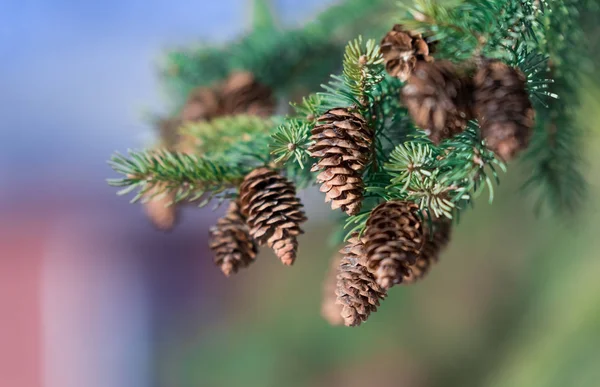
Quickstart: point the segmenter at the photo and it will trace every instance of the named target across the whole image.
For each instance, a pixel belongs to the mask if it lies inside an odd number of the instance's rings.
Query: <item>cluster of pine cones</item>
[[[528,146],[534,123],[534,111],[527,92],[525,77],[520,71],[497,60],[479,58],[475,61],[456,65],[448,61],[435,61],[433,55],[435,44],[419,33],[407,30],[397,24],[382,40],[380,47],[387,73],[405,82],[401,92],[401,99],[416,125],[426,131],[433,142],[437,144],[462,132],[470,120],[477,119],[487,146],[504,160],[509,160]],[[325,285],[325,292],[322,313],[330,322],[354,326],[364,321],[377,307],[389,288],[397,284],[409,284],[423,278],[449,240],[452,225],[448,219],[433,219],[420,212],[417,206],[410,202],[390,201],[381,204],[370,213],[364,233],[351,238],[346,246],[340,251]],[[363,116],[350,108],[337,108],[328,111],[317,119],[317,125],[312,129],[311,144],[308,151],[317,161],[311,170],[320,172],[316,178],[333,209],[339,208],[350,216],[360,212],[364,189],[363,174],[373,153],[374,133]]]
[[[321,314],[332,324],[344,324],[348,326],[356,326],[364,322],[386,296],[388,289],[397,284],[411,284],[423,278],[428,272],[432,264],[438,261],[440,252],[448,243],[451,231],[451,222],[447,219],[432,219],[419,212],[418,206],[411,202],[403,201],[387,201],[374,208],[369,216],[363,236],[354,235],[339,253],[326,280]]]
[[[433,57],[434,44],[421,34],[405,30],[397,24],[382,40],[381,49],[387,73],[405,82],[401,92],[401,98],[416,125],[425,130],[435,144],[464,131],[469,120],[478,120],[482,136],[488,147],[504,160],[508,160],[527,147],[534,123],[534,112],[528,96],[525,77],[520,71],[497,60],[483,59],[457,65],[447,61],[435,61]],[[378,205],[370,213],[363,233],[353,235],[334,260],[331,273],[326,282],[322,313],[331,323],[355,326],[364,322],[386,296],[388,290],[394,285],[414,283],[424,277],[449,241],[452,225],[449,219],[432,217],[410,201],[391,200]],[[255,261],[259,246],[269,246],[285,265],[292,265],[296,259],[297,237],[303,232],[299,225],[307,220],[294,185],[277,171],[261,166],[248,174],[240,185],[238,198],[231,201],[226,214],[210,231],[210,248],[215,252],[215,262],[227,277]],[[363,175],[374,153],[374,132],[364,117],[351,107],[340,107],[328,111],[319,117],[311,133],[310,155],[317,160],[311,170],[318,173],[316,179],[332,209],[340,209],[348,215],[355,215],[360,212],[364,191]],[[270,115],[275,107],[270,89],[259,84],[250,73],[237,73],[216,87],[198,89],[192,92],[178,119],[164,122],[165,137],[176,150],[183,151],[168,126],[185,121],[209,120],[222,115],[244,114]],[[168,224],[172,219],[163,215],[161,223]]]
[[[210,231],[210,248],[215,252],[215,262],[227,277],[254,262],[257,254],[257,245],[266,245],[273,249],[275,253],[285,265],[291,265],[295,262],[298,243],[296,237],[303,232],[299,225],[306,220],[302,205],[296,195],[295,185],[277,172],[265,167],[256,169],[247,175],[239,188],[239,197],[230,203],[227,213]]]
[[[274,113],[276,106],[276,102],[271,89],[257,81],[252,73],[244,71],[232,73],[229,77],[219,84],[209,87],[198,87],[191,92],[178,117],[166,119],[159,122],[160,146],[164,149],[186,153],[194,153],[192,142],[178,135],[179,129],[183,123],[209,121],[218,117],[242,114],[247,114],[268,117]],[[145,209],[146,213],[155,226],[162,230],[170,230],[175,225],[177,218],[177,206],[172,204],[174,197],[174,193],[161,196],[157,196],[145,203]],[[149,196],[154,194],[150,191]]]
[[[488,147],[506,161],[515,157],[517,153],[528,146],[534,124],[534,111],[527,92],[527,80],[522,72],[498,60],[482,58],[475,63],[464,63],[456,65],[448,61],[437,61],[430,55],[433,51],[433,43],[421,34],[406,30],[400,25],[396,25],[381,41],[381,50],[387,71],[390,75],[407,82],[402,90],[402,100],[416,125],[427,132],[433,142],[438,143],[463,131],[466,127],[469,120],[477,119],[481,128],[481,134]]]

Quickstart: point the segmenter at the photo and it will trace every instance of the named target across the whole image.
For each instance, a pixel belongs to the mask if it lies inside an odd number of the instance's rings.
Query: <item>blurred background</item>
[[[154,230],[139,208],[116,196],[104,179],[115,175],[105,163],[112,151],[147,145],[153,133],[142,118],[146,111],[160,112],[165,106],[156,75],[157,61],[167,48],[200,41],[223,42],[242,34],[248,27],[249,2],[242,0],[199,1],[109,0],[101,2],[66,0],[3,0],[0,4],[0,310],[0,387],[196,387],[361,386],[460,387],[571,386],[591,387],[600,386],[600,146],[597,125],[600,119],[600,90],[597,79],[590,79],[582,93],[581,124],[590,128],[586,142],[587,175],[592,189],[581,217],[568,219],[532,216],[532,201],[518,191],[528,171],[516,162],[497,191],[495,205],[479,204],[476,211],[469,211],[455,231],[451,245],[427,279],[414,287],[397,287],[375,315],[359,328],[331,327],[319,316],[322,281],[335,248],[327,242],[332,220],[320,194],[303,192],[310,218],[300,242],[300,256],[291,270],[266,253],[250,268],[227,280],[214,266],[206,244],[208,229],[223,210],[186,208],[178,228],[167,234]],[[331,0],[273,1],[282,26],[299,26],[327,6]]]

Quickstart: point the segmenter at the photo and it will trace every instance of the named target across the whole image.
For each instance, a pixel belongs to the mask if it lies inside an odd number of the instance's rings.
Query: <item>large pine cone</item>
[[[416,125],[427,132],[431,140],[436,144],[461,132],[465,129],[468,121],[473,118],[471,106],[472,94],[472,82],[470,78],[461,74],[452,63],[445,61],[430,63],[422,62],[418,63],[414,72],[402,90],[403,101]]]
[[[185,122],[196,122],[213,119],[220,114],[220,103],[219,96],[213,88],[205,87],[198,87],[190,93],[181,113],[181,119]]]
[[[381,204],[372,211],[367,222],[363,240],[365,241],[368,268],[374,275],[378,283],[382,288],[387,289],[402,282],[404,278],[410,275],[410,266],[415,264],[419,256],[426,237],[420,219],[417,214],[418,206],[411,202],[399,201],[389,201]]]
[[[512,159],[518,152],[527,148],[533,130],[535,114],[526,87],[526,78],[522,72],[498,60],[487,60],[479,69],[474,78],[475,90],[474,96],[475,102],[475,108],[481,128],[482,135],[486,142],[488,147],[506,161]]]
[[[310,171],[323,171],[316,177],[317,182],[322,184],[320,190],[326,194],[326,202],[331,202],[332,209],[340,208],[349,215],[353,215],[359,212],[362,202],[364,186],[362,177],[362,173],[370,157],[373,133],[362,116],[342,108],[330,110],[317,119],[321,123],[312,129],[312,144],[308,149],[312,157],[318,158],[317,162]]]
[[[376,281],[372,273],[370,273],[366,266],[366,259],[364,245],[355,235],[340,252],[343,256],[340,262],[337,277],[337,287],[336,291],[337,299],[337,304],[342,306],[341,315],[346,326],[357,326],[366,321],[370,314],[376,311],[379,305],[379,301],[385,298],[386,292]]]
[[[272,115],[275,110],[276,104],[271,88],[260,83],[256,80],[253,74],[249,72],[242,71],[233,73],[224,82],[220,89],[222,115],[228,115],[247,114],[267,117]]]
[[[433,264],[439,260],[439,254],[448,243],[450,238],[452,227],[451,221],[444,219],[442,220],[436,220],[432,222],[433,233],[430,233],[428,222],[424,222],[426,231],[425,242],[421,250],[420,255],[414,264],[409,266],[410,272],[403,280],[403,284],[411,284],[425,277]]]
[[[227,276],[236,273],[241,268],[245,268],[255,260],[258,251],[256,243],[249,234],[249,229],[241,212],[237,201],[232,201],[224,217],[220,218],[215,226],[210,229],[210,239],[209,246],[215,253],[215,264],[220,267],[223,273]]]
[[[296,238],[302,231],[299,224],[306,220],[302,205],[296,195],[294,184],[274,171],[263,167],[255,170],[246,176],[240,187],[240,200],[242,212],[246,217],[250,230],[250,235],[261,245],[268,244],[285,265],[292,265],[295,259],[298,244]]]
[[[380,50],[384,58],[386,70],[391,76],[396,77],[405,82],[410,76],[418,62],[432,62],[434,57],[430,56],[431,47],[420,33],[404,30],[402,25],[396,24],[393,28],[382,40],[380,46]]]

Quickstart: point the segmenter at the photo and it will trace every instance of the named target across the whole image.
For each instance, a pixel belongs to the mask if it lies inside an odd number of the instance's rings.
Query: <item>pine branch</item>
[[[352,39],[344,48],[342,70],[319,92],[301,100],[290,117],[217,116],[245,110],[256,113],[259,109],[241,106],[240,99],[251,105],[267,95],[272,109],[271,91],[283,95],[299,89],[312,90],[325,74],[338,70],[344,39],[340,35],[363,25],[355,20],[373,20],[374,9],[382,10],[387,0],[350,0],[329,10],[304,28],[279,32],[269,14],[266,0],[254,0],[257,10],[253,32],[227,45],[171,53],[166,81],[176,90],[179,106],[191,88],[216,82],[236,70],[249,70],[258,81],[218,94],[209,103],[197,97],[183,111],[200,110],[211,104],[214,114],[197,114],[199,122],[180,124],[180,120],[193,119],[184,114],[163,128],[164,144],[173,149],[186,149],[186,154],[166,150],[130,151],[126,156],[116,153],[108,163],[123,177],[109,180],[109,184],[121,188],[120,194],[138,191],[132,201],[152,201],[159,211],[165,203],[192,202],[204,205],[213,198],[232,199],[240,191],[225,222],[220,221],[211,247],[217,251],[219,263],[253,260],[257,244],[271,246],[286,265],[294,262],[301,222],[306,219],[295,191],[316,183],[334,210],[340,209],[346,216],[337,218],[348,234],[360,237],[346,250],[367,269],[361,273],[386,288],[422,277],[447,241],[451,224],[486,191],[490,204],[506,166],[500,158],[509,161],[529,146],[526,159],[534,166],[526,187],[543,190],[538,206],[547,203],[556,210],[574,211],[582,201],[587,185],[580,170],[583,132],[575,120],[581,74],[590,67],[579,15],[584,5],[597,12],[600,7],[591,0],[459,0],[453,1],[417,0],[402,11],[408,20],[388,32],[382,42],[383,54],[375,40]],[[174,209],[167,210],[167,217],[169,227],[174,221]],[[537,126],[533,141],[529,144],[536,111]],[[357,283],[350,290],[362,292]]]
[[[368,105],[373,96],[375,86],[383,80],[383,59],[379,50],[379,47],[374,40],[369,40],[364,44],[361,36],[347,44],[345,51],[343,66],[343,72],[341,76],[332,76],[332,80],[329,84],[321,86],[327,91],[318,94],[322,99],[322,105],[323,110],[339,107],[349,107],[353,106],[357,108],[364,114],[368,109]]]
[[[436,147],[424,138],[397,146],[385,167],[391,177],[390,184],[386,189],[393,199],[407,199],[418,203],[422,209],[432,213],[437,217],[442,216],[453,218],[456,212],[469,206],[475,198],[483,192],[483,188],[488,187],[490,204],[493,200],[494,186],[493,181],[499,184],[497,168],[505,172],[505,166],[485,145],[479,138],[477,125],[472,121],[468,130]]]
[[[443,3],[432,0],[416,1],[414,6],[404,7],[409,16],[408,25],[432,33],[432,39],[444,42],[437,56],[455,60],[468,60],[475,55],[498,58],[520,68],[527,78],[528,91],[537,111],[537,126],[532,143],[524,158],[533,166],[533,173],[526,183],[524,188],[540,191],[541,197],[538,201],[538,207],[545,203],[558,212],[574,212],[583,200],[587,185],[580,170],[582,130],[574,123],[574,109],[577,105],[577,90],[580,85],[579,76],[589,68],[589,54],[586,50],[586,37],[582,30],[581,11],[598,12],[598,8],[577,0],[559,0],[551,2],[527,0],[506,0],[464,1],[459,4]]]
[[[117,172],[125,177],[118,179],[109,179],[109,185],[117,187],[124,187],[118,194],[123,195],[138,189],[138,194],[132,199],[132,203],[139,200],[146,201],[157,195],[162,195],[175,192],[175,202],[198,202],[204,195],[208,195],[199,205],[207,204],[215,196],[223,194],[225,191],[238,185],[248,171],[241,168],[235,168],[205,159],[200,159],[192,155],[157,150],[159,151],[129,151],[127,156],[116,153],[110,158],[109,165]]]
[[[302,170],[306,164],[309,157],[307,150],[310,134],[310,129],[312,126],[301,120],[289,120],[279,127],[276,133],[272,135],[271,154],[277,157],[275,160],[276,163],[283,163],[292,158]]]
[[[229,163],[235,163],[249,158],[264,159],[267,148],[266,140],[275,131],[282,119],[277,117],[265,118],[243,114],[241,115],[219,117],[210,121],[190,122],[184,124],[180,129],[181,135],[188,139],[199,154],[211,157],[224,157]]]
[[[558,95],[559,99],[549,99],[548,108],[538,112],[538,125],[530,148],[526,155],[526,160],[533,165],[533,172],[523,188],[539,192],[536,207],[539,212],[545,204],[557,213],[572,213],[577,211],[584,199],[587,189],[587,184],[581,170],[583,129],[576,123],[575,112],[578,105],[578,90],[581,85],[580,76],[585,72],[589,62],[589,54],[586,50],[586,38],[580,22],[581,1],[563,0],[548,3],[548,9],[544,14],[545,48],[552,62],[549,71],[555,81],[549,88],[551,93]]]
[[[281,93],[288,93],[299,89],[303,91],[315,89],[330,74],[339,68],[339,58],[347,41],[365,27],[374,30],[382,29],[381,16],[394,5],[388,0],[346,0],[340,4],[328,8],[313,21],[299,29],[289,30],[274,30],[267,28],[256,28],[246,35],[224,45],[214,46],[205,44],[190,48],[180,48],[172,50],[166,54],[161,67],[162,80],[168,92],[175,100],[174,106],[178,107],[182,105],[190,91],[196,86],[209,86],[223,79],[234,70],[244,70],[252,72],[260,81]],[[264,1],[256,1],[260,10],[264,10]],[[263,19],[264,12],[259,13]]]

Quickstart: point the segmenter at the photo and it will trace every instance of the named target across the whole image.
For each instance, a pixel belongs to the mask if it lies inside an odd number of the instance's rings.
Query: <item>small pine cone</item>
[[[331,202],[332,209],[340,208],[349,215],[353,215],[359,212],[362,202],[364,186],[362,177],[362,173],[370,157],[373,132],[367,125],[365,120],[360,114],[351,112],[343,108],[331,109],[318,119],[319,124],[312,129],[312,144],[308,149],[312,157],[318,158],[318,162],[312,167],[311,171],[323,171],[316,177],[317,182],[322,184],[320,190],[326,194],[326,202]]]
[[[163,194],[159,194],[153,197],[152,197],[155,193],[159,192],[158,188],[155,188],[144,195],[150,199],[143,204],[145,213],[156,228],[163,231],[169,231],[175,226],[178,215],[177,205],[173,203],[175,199],[175,193],[171,192]]]
[[[231,201],[229,207],[225,216],[219,219],[216,226],[210,228],[210,239],[209,246],[215,253],[215,264],[220,267],[223,273],[227,276],[236,273],[241,268],[245,268],[255,260],[258,251],[256,243],[249,234],[249,230],[244,217],[240,211],[240,207],[237,201]]]
[[[498,60],[488,60],[479,68],[474,78],[475,93],[474,91],[475,108],[481,128],[482,136],[486,140],[487,146],[502,158],[507,161],[513,158],[518,152],[527,148],[533,130],[535,114],[526,87],[526,78],[522,72]]]
[[[429,222],[424,222],[427,229],[427,234],[425,237],[425,242],[421,250],[420,255],[414,264],[409,266],[410,272],[403,280],[403,283],[407,284],[411,284],[425,277],[433,264],[439,260],[439,254],[448,243],[450,238],[452,227],[451,221],[446,219],[442,220],[437,220],[432,222],[433,230],[433,234],[430,234],[427,226]]]
[[[253,74],[249,72],[242,71],[231,74],[221,87],[222,115],[228,115],[247,114],[265,117],[271,116],[275,112],[276,103],[271,88],[260,83],[256,80]]]
[[[443,139],[450,138],[464,130],[468,121],[473,118],[471,106],[472,92],[472,82],[470,78],[459,73],[453,64],[447,61],[441,61],[433,63],[419,62],[414,72],[402,90],[402,99],[416,125],[427,132],[431,140],[437,144]]]
[[[190,93],[181,113],[181,119],[185,122],[197,122],[211,119],[219,115],[220,103],[218,94],[211,88],[205,87],[198,87]]]
[[[302,233],[300,223],[307,221],[302,206],[296,195],[294,184],[274,171],[264,167],[256,169],[246,176],[240,187],[240,200],[242,212],[247,218],[247,222],[250,228],[250,235],[261,245],[266,244],[273,249],[282,262],[287,265],[292,265],[296,257],[297,244],[297,236]]]
[[[180,141],[179,129],[181,125],[181,120],[177,118],[170,118],[166,119],[163,119],[158,122],[159,142],[160,146],[165,149],[171,151],[175,150],[177,146]]]
[[[368,219],[364,235],[368,268],[374,275],[379,285],[387,290],[394,285],[400,283],[410,274],[409,267],[415,264],[419,256],[426,237],[418,214],[418,206],[411,202],[397,201],[389,201],[381,204],[372,211]]]
[[[342,257],[339,253],[332,257],[330,266],[323,284],[323,291],[321,307],[321,314],[324,319],[332,325],[341,325],[345,322],[342,316],[342,305],[337,304],[337,297],[336,293],[337,285],[337,279],[338,271]]]
[[[160,138],[159,146],[170,151],[175,151],[190,154],[194,153],[195,149],[195,138],[189,135],[183,135],[179,129],[182,124],[182,120],[177,118],[159,120],[158,126]]]
[[[364,245],[355,235],[340,252],[343,256],[340,262],[337,277],[337,287],[336,291],[337,299],[337,304],[342,306],[341,315],[346,326],[357,326],[366,321],[370,314],[376,311],[380,300],[384,299],[386,295],[386,291],[376,282],[375,278],[365,265],[366,259]]]
[[[430,55],[431,47],[420,33],[404,30],[402,25],[396,24],[393,28],[382,40],[380,46],[380,50],[384,58],[386,71],[393,77],[396,77],[405,82],[414,70],[418,62],[433,62],[434,58]]]

